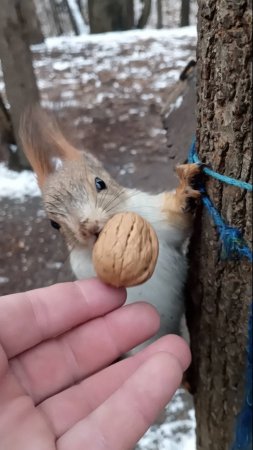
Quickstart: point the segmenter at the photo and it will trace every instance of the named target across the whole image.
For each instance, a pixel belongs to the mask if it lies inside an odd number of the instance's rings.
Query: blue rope
[[[245,383],[245,394],[241,411],[236,420],[236,426],[235,437],[232,450],[252,450],[252,427],[253,413],[252,390],[252,371],[253,367],[252,346],[252,327],[252,314],[253,302],[251,302],[249,318],[248,331],[247,357]],[[239,229],[230,226],[226,224],[208,196],[203,184],[199,182],[199,189],[202,195],[202,200],[216,227],[219,233],[222,246],[222,256],[226,258],[245,257],[251,262],[253,261],[253,256],[252,252],[244,240],[242,235]],[[252,185],[217,173],[205,167],[202,169],[206,174],[221,181],[247,190],[252,191]],[[195,139],[190,147],[188,162],[202,164],[196,152]]]
[[[202,195],[202,200],[217,229],[219,233],[221,245],[221,255],[222,259],[235,259],[245,257],[251,262],[253,262],[253,254],[252,252],[244,240],[242,234],[240,230],[234,227],[227,225],[222,218],[220,214],[211,201],[206,192],[204,185],[201,182],[199,185],[199,189]],[[196,152],[195,141],[193,141],[189,152],[188,161],[191,163],[197,163],[201,164]],[[204,166],[204,172],[207,173]],[[240,181],[238,187],[241,187]],[[238,180],[234,180],[235,183]]]
[[[214,171],[207,167],[204,167],[203,170],[206,174],[214,178],[227,184],[229,184],[243,189],[248,190],[251,192],[253,191],[253,185],[249,183],[229,177],[225,175],[220,174]],[[190,149],[189,154],[189,159],[194,163],[202,164],[197,155],[195,145],[195,140],[194,140]]]

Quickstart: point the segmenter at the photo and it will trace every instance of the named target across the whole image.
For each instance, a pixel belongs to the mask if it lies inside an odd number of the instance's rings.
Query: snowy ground
[[[110,33],[106,35],[48,39],[44,45],[33,47],[34,63],[43,105],[58,112],[64,126],[78,147],[84,147],[96,154],[121,184],[153,191],[164,189],[169,181],[173,185],[173,165],[169,159],[164,132],[160,117],[161,110],[166,101],[167,94],[177,79],[188,60],[195,57],[196,30],[194,26],[182,29],[133,31],[122,33]],[[0,168],[0,223],[2,232],[0,238],[1,251],[0,260],[0,287],[3,293],[45,285],[57,281],[71,279],[68,271],[63,272],[58,280],[59,269],[64,266],[66,257],[63,250],[64,246],[53,231],[48,232],[48,224],[41,209],[39,193],[33,175],[28,172],[17,174],[9,171],[2,162]],[[191,397],[180,389],[166,410],[164,422],[152,426],[137,446],[139,450],[195,450],[194,419]],[[0,76],[0,93],[3,89],[3,83]]]
[[[146,433],[137,445],[136,450],[196,450],[195,423],[195,417],[194,410],[191,405],[190,398],[183,389],[179,389],[174,396],[172,400],[166,408],[165,415],[165,419],[162,423],[153,425]]]
[[[161,122],[160,113],[165,103],[169,91],[178,79],[180,72],[191,58],[195,58],[196,28],[193,26],[179,29],[173,29],[134,31],[89,36],[50,38],[42,45],[33,47],[34,65],[43,106],[57,111],[68,136],[79,147],[96,153],[111,173],[122,185],[146,189],[147,182],[150,178],[150,166],[152,165],[154,173],[147,190],[158,191],[164,189],[168,181],[173,184],[177,181],[173,174],[174,170],[166,150],[165,131]],[[5,87],[0,76],[0,91]],[[159,170],[159,178],[155,175]]]

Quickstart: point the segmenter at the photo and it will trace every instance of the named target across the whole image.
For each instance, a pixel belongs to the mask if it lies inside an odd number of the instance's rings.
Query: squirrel
[[[44,207],[52,226],[64,236],[70,255],[71,268],[77,279],[84,279],[96,276],[92,263],[92,252],[94,244],[105,224],[116,213],[129,211],[138,213],[152,225],[157,235],[159,243],[159,254],[155,270],[151,278],[141,285],[127,289],[127,303],[143,300],[148,302],[156,308],[160,316],[160,329],[156,336],[145,342],[146,345],[161,336],[168,333],[181,334],[180,326],[184,311],[184,297],[183,292],[187,274],[187,245],[192,231],[194,212],[194,205],[200,196],[199,191],[194,189],[194,182],[200,171],[200,166],[196,164],[184,164],[176,167],[179,183],[176,189],[154,195],[135,189],[130,189],[120,186],[109,174],[95,157],[86,151],[79,151],[66,140],[56,122],[39,107],[32,107],[25,112],[21,121],[20,134],[23,149],[37,177],[38,184],[41,189]]]

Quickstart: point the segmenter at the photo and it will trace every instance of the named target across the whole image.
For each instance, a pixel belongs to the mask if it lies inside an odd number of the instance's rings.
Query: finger
[[[143,303],[135,303],[116,310],[103,317],[95,319],[70,331],[56,339],[45,342],[9,361],[13,371],[26,392],[31,395],[35,403],[37,403],[99,370],[112,362],[122,354],[149,338],[158,331],[160,319],[157,312],[151,305]]]
[[[7,403],[18,397],[20,397],[23,393],[22,389],[13,375],[9,370],[8,360],[4,351],[0,344],[0,406],[1,404],[0,413],[1,418],[1,413],[5,410]],[[0,426],[0,436],[1,434],[1,424]]]
[[[189,347],[183,339],[174,335],[169,335],[161,338],[134,356],[121,361],[116,364],[112,365],[97,373],[78,384],[44,401],[39,407],[47,417],[53,429],[55,436],[59,437],[73,426],[79,421],[87,416],[101,404],[119,388],[136,370],[141,365],[151,356],[159,352],[167,352],[176,357],[184,372],[189,365],[191,359]]]
[[[135,371],[128,380],[101,405],[85,419],[81,420],[58,440],[58,450],[66,450],[70,448],[89,448],[89,450],[105,449],[116,450],[127,450],[133,448],[137,442],[157,417],[159,413],[166,405],[180,384],[182,377],[182,368],[178,361],[173,355],[163,352],[152,356]]]
[[[74,327],[95,317],[101,316],[121,306],[125,301],[126,297],[126,293],[124,289],[116,289],[105,285],[95,278],[90,280],[80,281],[54,285],[50,287],[2,297],[0,303],[0,341],[8,357],[12,357],[32,347],[45,340],[58,335]]]

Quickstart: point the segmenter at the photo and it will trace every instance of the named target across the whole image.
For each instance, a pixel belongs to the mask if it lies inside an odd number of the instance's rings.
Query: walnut
[[[138,285],[143,283],[152,276],[157,261],[159,248],[158,239],[155,232],[149,223],[140,216],[131,212],[117,214],[110,219],[106,224],[93,248],[93,264],[99,278],[106,283],[116,287],[128,287]]]

